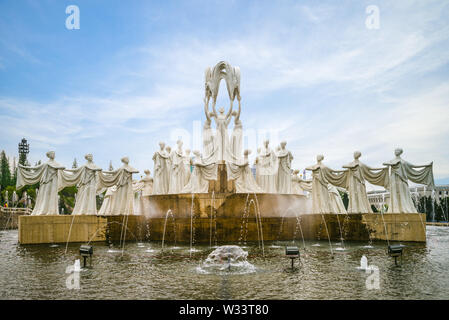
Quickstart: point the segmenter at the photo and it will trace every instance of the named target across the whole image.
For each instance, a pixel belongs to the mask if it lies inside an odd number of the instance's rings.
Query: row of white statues
[[[366,181],[374,185],[381,186],[389,191],[388,213],[417,213],[409,189],[408,180],[434,189],[433,163],[418,166],[401,159],[402,149],[396,149],[394,159],[384,164],[383,168],[372,168],[359,161],[361,153],[356,150],[353,162],[343,166],[344,170],[333,170],[323,164],[323,155],[317,155],[317,163],[305,169],[312,172],[312,180],[304,180],[298,177],[299,170],[291,171],[291,153],[285,150],[285,143],[281,144],[279,152],[270,151],[267,140],[256,160],[257,183],[250,169],[248,160],[249,150],[244,152],[243,161],[238,165],[227,163],[228,179],[235,180],[237,193],[270,193],[261,188],[271,188],[275,193],[296,194],[303,195],[305,191],[311,194],[314,213],[372,213],[366,192]],[[55,153],[51,151],[47,153],[48,161],[36,167],[28,167],[19,165],[17,177],[17,190],[26,185],[39,184],[39,190],[32,215],[58,214],[58,192],[68,186],[77,186],[78,190],[76,196],[73,214],[107,215],[116,214],[134,214],[138,205],[135,195],[147,196],[154,195],[161,186],[174,193],[208,193],[208,180],[216,180],[216,164],[205,164],[200,153],[196,150],[194,160],[187,154],[182,153],[182,143],[178,143],[179,149],[168,155],[165,148],[155,154],[155,177],[151,179],[149,170],[145,170],[146,176],[139,181],[133,181],[132,175],[139,172],[130,166],[128,157],[122,158],[123,166],[116,170],[103,171],[95,165],[91,153],[84,156],[87,161],[82,167],[74,169],[66,169],[55,161]],[[96,207],[96,195],[106,191],[103,204],[98,213]],[[172,168],[163,174],[169,179],[162,184],[159,179],[162,173],[157,174],[161,167]],[[349,204],[346,212],[339,191],[348,193]],[[277,174],[270,165],[262,166],[263,161],[277,163]],[[159,154],[164,160],[156,158]],[[195,167],[190,175],[191,166]],[[161,162],[156,167],[156,160]]]
[[[321,155],[318,155],[316,164],[306,169],[312,171],[312,190],[313,213],[340,213],[333,206],[331,199],[331,193],[330,188],[338,187],[348,192],[349,203],[347,213],[372,213],[371,207],[368,201],[365,182],[367,181],[371,184],[384,187],[390,194],[388,205],[388,213],[417,213],[411,197],[408,181],[425,185],[434,190],[433,163],[425,165],[414,165],[402,159],[401,156],[403,150],[399,148],[395,150],[395,158],[382,164],[386,167],[378,168],[372,168],[360,162],[361,153],[357,150],[354,154],[354,161],[344,166],[345,170],[333,170],[324,165],[321,161],[325,158]]]
[[[82,166],[75,169],[66,169],[55,161],[55,154],[52,150],[46,153],[49,160],[47,162],[35,167],[30,167],[19,165],[18,170],[16,187],[19,189],[27,185],[39,183],[39,190],[32,215],[55,215],[59,214],[58,202],[58,192],[69,186],[77,186],[78,190],[76,195],[75,204],[72,214],[76,215],[83,214],[89,215],[104,214],[133,214],[134,210],[133,200],[136,188],[144,189],[147,185],[145,178],[141,181],[141,188],[135,181],[133,184],[132,174],[139,172],[129,165],[129,159],[125,157],[121,159],[123,165],[119,169],[111,171],[104,171],[95,165],[91,154],[87,154],[84,158],[88,161]],[[106,205],[107,210],[97,213],[96,202],[96,195],[105,191],[107,200]]]

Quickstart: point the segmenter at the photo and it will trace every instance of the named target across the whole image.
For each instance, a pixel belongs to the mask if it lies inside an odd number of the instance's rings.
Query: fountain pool
[[[18,245],[18,230],[0,231],[0,299],[449,299],[449,276],[447,272],[449,257],[449,227],[427,226],[427,243],[407,243],[402,266],[397,267],[388,255],[385,241],[374,241],[371,248],[366,248],[366,242],[345,242],[345,251],[335,251],[332,259],[327,239],[306,241],[304,253],[302,240],[298,239],[295,244],[301,251],[301,264],[296,272],[289,271],[290,261],[284,255],[284,246],[292,245],[292,241],[266,241],[264,257],[257,242],[248,242],[244,248],[234,248],[244,259],[231,262],[241,266],[236,272],[210,268],[210,262],[216,261],[210,255],[215,249],[206,244],[195,244],[195,251],[191,253],[189,244],[177,244],[166,242],[162,252],[160,241],[136,242],[127,241],[124,245],[123,256],[119,242],[114,242],[111,248],[106,242],[95,242],[92,268],[83,269],[80,273],[80,290],[70,290],[66,288],[66,268],[79,258],[79,243],[70,243],[65,254],[65,245],[53,246],[49,244],[29,245]],[[367,290],[365,282],[369,275],[358,269],[362,255],[367,256],[368,264],[379,267],[380,289]]]

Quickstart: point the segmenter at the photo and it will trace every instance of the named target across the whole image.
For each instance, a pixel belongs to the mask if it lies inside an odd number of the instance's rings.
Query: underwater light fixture
[[[389,245],[388,248],[388,255],[395,258],[395,265],[399,265],[397,263],[397,258],[400,257],[401,257],[401,264],[402,266],[402,262],[403,248],[404,246],[400,244],[395,244],[397,245]]]
[[[294,268],[294,261],[297,257],[299,260],[300,256],[300,253],[298,247],[294,246],[287,246],[285,250],[285,255],[291,259],[291,265],[292,271]]]
[[[88,256],[90,259],[90,267],[92,264],[92,259],[93,251],[93,247],[89,245],[81,245],[79,250],[80,254],[83,258],[83,267],[86,267],[86,260]]]

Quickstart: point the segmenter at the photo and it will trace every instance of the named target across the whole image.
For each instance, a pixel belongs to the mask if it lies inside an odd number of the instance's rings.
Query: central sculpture
[[[240,193],[258,193],[263,191],[256,182],[249,166],[248,155],[252,152],[248,150],[243,151],[243,132],[242,123],[240,119],[241,109],[240,82],[240,68],[231,66],[228,62],[221,61],[213,68],[207,68],[205,72],[205,84],[204,111],[206,119],[203,129],[203,153],[197,150],[193,151],[194,159],[189,159],[189,155],[183,155],[182,146],[182,141],[177,141],[178,149],[172,152],[168,152],[164,142],[160,142],[160,149],[153,157],[155,172],[153,194],[207,193],[217,190],[233,191]],[[217,108],[216,104],[220,86],[221,80],[225,80],[230,105],[227,111],[222,107]],[[234,128],[230,138],[227,129],[234,116]],[[274,183],[276,173],[272,170],[272,187],[268,191],[275,192]],[[236,98],[238,102],[238,111],[233,110],[233,104]],[[285,150],[285,142],[283,146],[285,154],[290,156],[287,162],[291,162],[291,153]],[[290,179],[290,173],[283,175],[282,182]],[[228,179],[235,188],[227,188]],[[215,123],[215,133],[212,127],[212,119]],[[190,163],[194,167],[193,172],[190,172]],[[187,167],[181,164],[189,164]],[[291,190],[287,186],[286,190]]]

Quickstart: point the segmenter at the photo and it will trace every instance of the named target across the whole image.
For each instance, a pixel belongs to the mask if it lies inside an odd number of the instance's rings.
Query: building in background
[[[373,205],[376,209],[380,211],[382,207],[388,203],[390,197],[390,193],[386,190],[376,190],[372,191],[368,191],[367,194],[370,205]],[[409,188],[411,195],[414,200],[418,199],[422,197],[432,197],[432,190],[425,186],[417,186]],[[435,185],[435,191],[434,195],[437,202],[449,196],[449,185]]]

